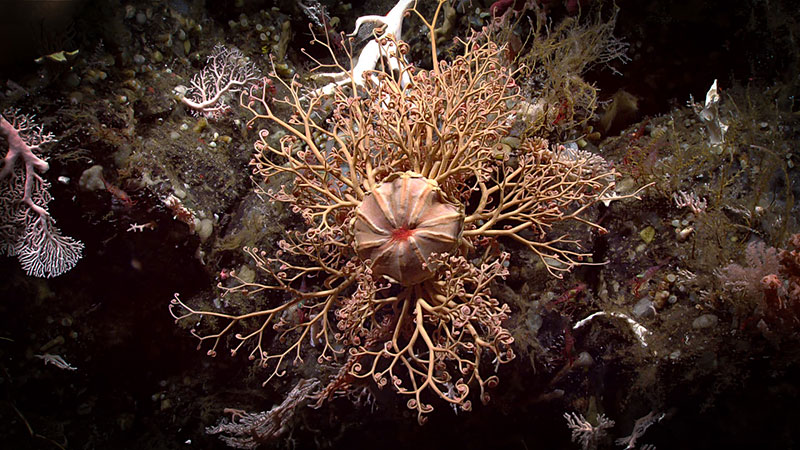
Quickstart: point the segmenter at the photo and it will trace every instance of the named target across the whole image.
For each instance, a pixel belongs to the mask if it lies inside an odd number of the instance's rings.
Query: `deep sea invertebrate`
[[[513,149],[501,142],[510,134],[520,97],[511,72],[500,63],[498,46],[462,43],[464,51],[451,62],[438,61],[433,34],[439,9],[431,22],[424,21],[431,34],[432,69],[424,71],[405,62],[408,45],[388,35],[395,45],[382,45],[400,65],[400,73],[373,71],[331,92],[305,89],[297,80],[283,84],[287,97],[273,100],[261,84],[242,94],[242,105],[254,114],[250,124],[263,120],[285,133],[277,141],[263,128],[255,145],[254,172],[265,184],[289,178],[291,183],[261,192],[272,200],[288,204],[303,220],[302,228],[288,233],[274,254],[252,248],[245,249],[269,282],[251,282],[231,273],[232,282],[221,286],[226,296],[267,294],[269,307],[239,315],[195,309],[175,296],[170,309],[178,322],[205,316],[227,323],[219,332],[194,333],[202,343],[210,341],[212,356],[226,336],[239,326],[247,331],[233,335],[233,354],[251,344],[250,357],[269,369],[269,380],[311,352],[320,361],[345,358],[346,372],[321,393],[345,389],[358,379],[373,380],[379,387],[390,386],[417,412],[420,423],[433,408],[429,399],[436,398],[465,410],[471,409],[470,390],[477,386],[482,401],[488,401],[487,388],[496,384],[498,367],[514,358],[512,336],[502,325],[511,310],[492,296],[491,283],[506,276],[509,256],[497,241],[533,251],[555,277],[589,258],[569,235],[549,233],[554,223],[573,220],[604,232],[603,228],[583,216],[594,202],[614,200],[614,171],[595,156],[551,147],[542,139],[526,139]],[[287,121],[275,111],[287,105],[293,113]],[[347,69],[336,61],[325,68]]]
[[[179,99],[183,104],[200,114],[210,118],[217,118],[230,109],[224,97],[237,93],[247,88],[248,84],[258,81],[260,77],[260,70],[236,48],[228,48],[218,43],[207,58],[206,64],[203,69],[192,77],[189,88],[175,89],[183,92]]]
[[[7,141],[8,149],[0,171],[0,254],[17,257],[26,273],[38,277],[56,277],[72,269],[82,257],[83,243],[60,233],[46,206],[53,199],[49,192],[50,183],[38,173],[48,171],[49,166],[45,158],[40,155],[42,145],[56,141],[52,133],[45,133],[42,126],[36,124],[32,116],[22,114],[16,110],[7,110],[0,117],[0,135]]]
[[[458,244],[463,227],[464,215],[458,206],[445,200],[443,194],[434,181],[425,178],[412,172],[406,172],[382,183],[366,196],[356,210],[356,217],[353,223],[353,236],[357,254],[363,260],[372,260],[372,271],[374,276],[386,276],[405,286],[417,284],[434,275],[426,266],[434,253],[448,253],[453,251]]]

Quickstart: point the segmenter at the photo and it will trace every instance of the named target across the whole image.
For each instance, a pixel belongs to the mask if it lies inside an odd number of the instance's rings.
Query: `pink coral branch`
[[[48,163],[44,160],[36,155],[33,150],[39,150],[39,145],[28,145],[20,134],[20,130],[2,116],[0,116],[0,132],[6,139],[9,145],[9,149],[3,161],[3,167],[0,173],[0,180],[10,175],[18,159],[22,160],[25,168],[25,185],[22,201],[38,214],[41,216],[45,216],[49,215],[45,209],[33,202],[31,192],[37,177],[35,170],[43,172],[47,171],[49,167]],[[40,130],[33,130],[39,137],[35,139],[43,143],[52,141],[52,136],[48,135],[42,135]],[[27,118],[23,119],[27,123]],[[28,128],[22,128],[23,131]]]
[[[71,269],[81,257],[83,246],[81,242],[60,233],[47,209],[47,204],[52,198],[48,192],[49,184],[38,172],[46,172],[49,166],[45,159],[36,154],[42,145],[56,140],[51,133],[44,133],[42,126],[35,124],[32,117],[10,109],[0,116],[0,134],[8,144],[8,151],[3,160],[0,172],[0,181],[7,180],[0,184],[0,217],[3,223],[0,233],[0,253],[18,257],[24,270],[30,275],[41,277],[57,276]]]

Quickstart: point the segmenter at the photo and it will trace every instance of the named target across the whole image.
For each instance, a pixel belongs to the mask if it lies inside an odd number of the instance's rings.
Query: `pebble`
[[[69,72],[64,79],[65,84],[69,87],[71,88],[75,88],[79,86],[81,81],[81,77],[77,74],[74,72]]]
[[[632,178],[625,178],[619,182],[616,187],[616,191],[622,193],[632,191],[635,186],[635,180]]]
[[[139,91],[141,88],[141,84],[138,80],[134,79],[130,79],[123,82],[123,86],[135,92],[135,91]]]
[[[173,189],[173,193],[178,199],[182,199],[186,198],[187,194],[187,192],[182,189],[178,187],[174,187]]]
[[[201,133],[208,126],[208,122],[206,118],[205,117],[201,117],[195,124],[193,128],[193,131],[197,133]]]
[[[69,94],[67,98],[71,105],[78,105],[82,102],[83,98],[83,94],[82,93],[78,91],[74,91]]]
[[[594,361],[592,357],[588,352],[585,351],[580,353],[573,363],[573,367],[590,367],[593,365]]]
[[[543,318],[534,309],[530,309],[527,314],[526,322],[527,330],[534,336],[536,336],[543,323]]]
[[[107,79],[107,73],[101,70],[91,69],[86,72],[85,80],[90,83],[95,83],[99,81]]]
[[[520,139],[512,136],[507,136],[502,139],[501,142],[507,144],[512,148],[519,148],[521,141]]]
[[[633,308],[633,315],[637,318],[643,318],[652,317],[655,313],[655,307],[652,301],[647,297],[646,297],[639,300]]]
[[[648,244],[652,242],[654,238],[655,234],[655,229],[651,226],[649,226],[641,230],[639,234],[641,239],[646,243]]]
[[[136,54],[133,58],[133,62],[137,65],[141,65],[145,63],[146,61],[145,57],[144,56],[140,54]]]
[[[654,306],[658,309],[663,308],[667,301],[670,295],[669,291],[661,290],[656,293],[653,302]]]
[[[704,329],[713,327],[717,325],[718,321],[718,317],[716,315],[708,313],[710,314],[704,314],[696,318],[692,323],[692,327],[695,329]]]
[[[245,282],[253,282],[256,277],[255,271],[246,265],[242,265],[236,272],[238,277]]]

